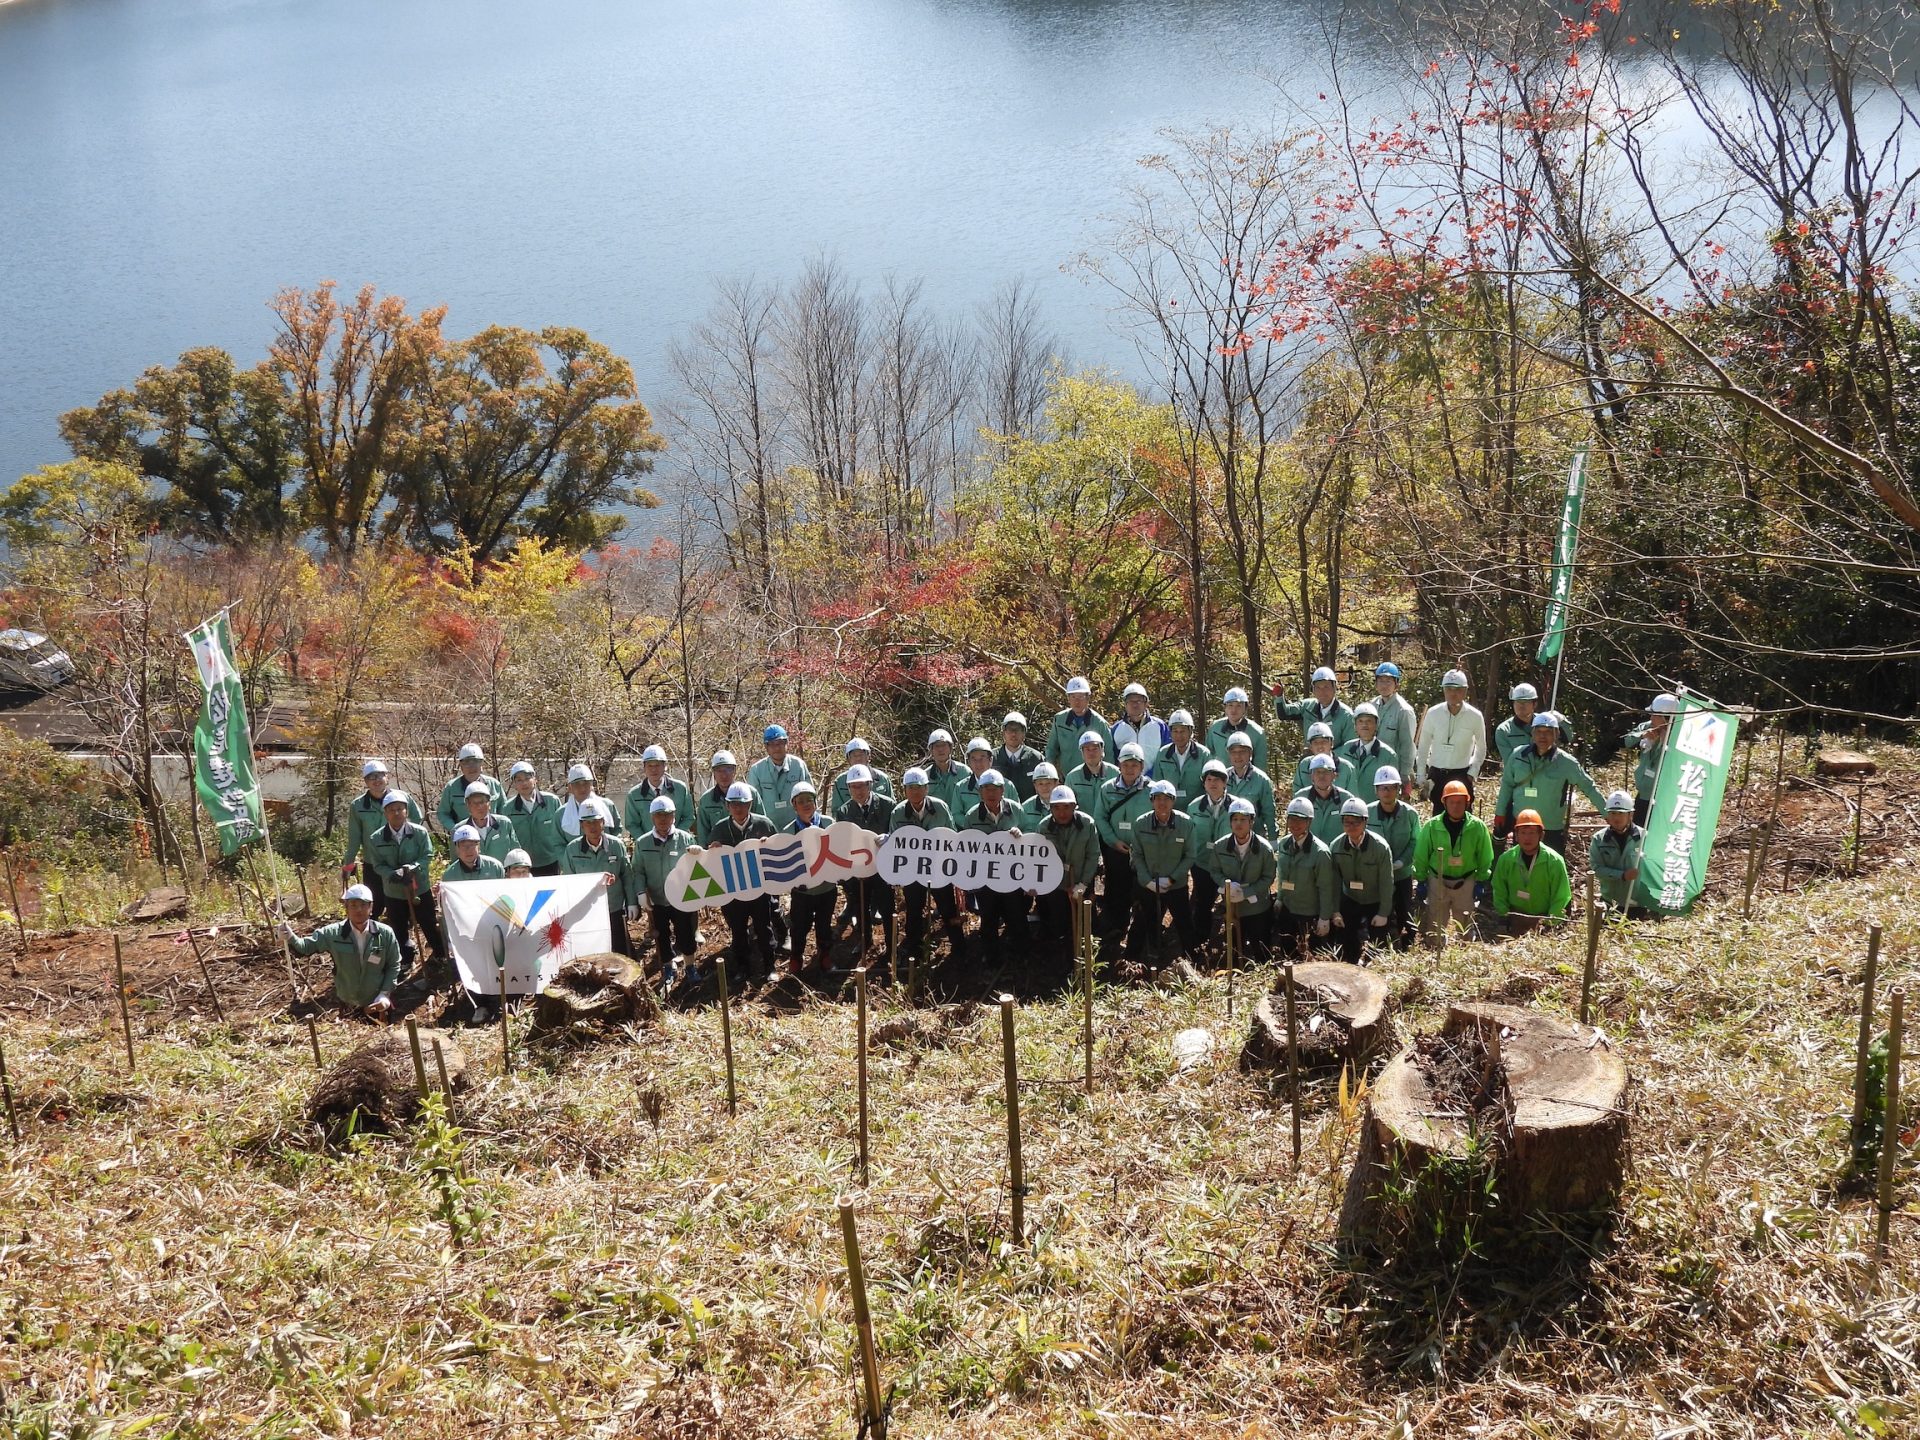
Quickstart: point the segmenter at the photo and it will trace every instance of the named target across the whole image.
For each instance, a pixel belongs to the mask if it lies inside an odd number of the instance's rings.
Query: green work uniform
[[[1393,902],[1394,863],[1392,853],[1385,840],[1370,831],[1364,831],[1357,845],[1344,833],[1328,848],[1334,874],[1337,900],[1353,903],[1371,909],[1380,916],[1389,916]]]
[[[1299,725],[1304,741],[1308,728],[1315,723],[1326,723],[1333,732],[1333,739],[1336,750],[1355,737],[1352,709],[1337,696],[1330,706],[1322,707],[1316,698],[1309,696],[1296,701],[1290,701],[1282,697],[1274,697],[1274,709],[1277,717],[1293,721]]]
[[[552,793],[537,789],[531,799],[524,799],[517,794],[510,795],[497,812],[512,825],[519,848],[527,852],[531,865],[541,867],[557,864],[565,848],[566,838],[560,828],[560,800]]]
[[[1051,809],[1049,797],[1052,791],[1060,782],[1048,782],[1032,796],[1026,799],[1020,807],[1030,823],[1029,828],[1037,828],[1038,824],[1050,817]]]
[[[1631,902],[1632,884],[1626,880],[1627,873],[1637,871],[1641,866],[1644,837],[1643,827],[1631,825],[1623,832],[1617,833],[1604,824],[1592,837],[1589,844],[1589,863],[1596,878],[1601,898],[1613,909],[1626,909]]]
[[[1009,751],[1003,743],[992,752],[990,763],[992,768],[1000,772],[1016,800],[1022,803],[1035,793],[1032,771],[1046,759],[1043,752],[1033,746],[1024,744],[1017,750]]]
[[[499,814],[489,814],[486,825],[482,826],[471,818],[462,823],[481,831],[481,853],[483,857],[490,857],[504,865],[506,855],[517,847],[517,832],[513,822]]]
[[[1503,916],[1511,913],[1550,917],[1565,917],[1571,902],[1571,888],[1565,860],[1545,843],[1539,846],[1531,863],[1526,860],[1519,845],[1515,844],[1503,852],[1493,869],[1493,900],[1496,913]]]
[[[341,863],[343,867],[353,864],[361,855],[367,839],[373,832],[384,825],[384,797],[393,792],[390,787],[379,800],[364,791],[347,806],[346,823],[346,848]],[[424,816],[417,801],[409,794],[406,805],[408,819],[415,824],[424,825]]]
[[[1083,812],[1077,812],[1064,824],[1057,823],[1050,816],[1040,823],[1036,832],[1051,841],[1060,855],[1064,872],[1063,889],[1077,886],[1091,887],[1099,872],[1101,857],[1097,829],[1093,820]]]
[[[999,811],[994,815],[987,815],[984,803],[975,804],[967,813],[962,829],[992,833],[1000,833],[1024,831],[1028,823],[1027,817],[1019,804],[1003,795]]]
[[[1665,736],[1656,741],[1651,738],[1651,722],[1642,722],[1625,739],[1625,746],[1637,752],[1634,774],[1634,790],[1637,797],[1644,799],[1651,797],[1662,758],[1672,733],[1670,724]]]
[[[1391,697],[1376,696],[1374,702],[1378,712],[1377,739],[1397,756],[1405,758],[1408,765],[1412,763],[1418,718],[1411,705],[1397,689]]]
[[[1531,744],[1531,721],[1523,722],[1513,715],[1509,715],[1493,730],[1492,741],[1494,751],[1500,761],[1503,771],[1511,766],[1514,756],[1522,749]]]
[[[1252,745],[1251,767],[1264,772],[1269,769],[1269,753],[1268,742],[1264,727],[1257,722],[1250,711],[1243,723],[1234,726],[1225,715],[1214,719],[1203,740],[1210,752],[1231,766],[1232,762],[1228,741],[1232,733],[1245,732]]]
[[[868,769],[871,775],[871,796],[890,801],[896,798],[893,780],[884,771],[870,765]],[[830,808],[837,819],[840,809],[851,799],[846,770],[842,770],[834,779],[830,788]]]
[[[638,902],[631,862],[624,844],[610,833],[603,833],[601,844],[597,849],[590,847],[584,836],[569,841],[561,861],[561,872],[568,875],[600,873],[610,874],[615,878],[608,889],[607,900],[610,909],[622,910]]]
[[[734,847],[749,840],[769,838],[776,833],[767,817],[762,814],[755,812],[750,814],[745,824],[736,823],[730,814],[714,826],[708,843],[714,847]]]
[[[1081,741],[1089,730],[1099,735],[1104,743],[1104,757],[1110,761],[1116,757],[1110,724],[1096,711],[1090,708],[1084,716],[1076,717],[1070,709],[1062,709],[1053,717],[1043,755],[1063,776],[1082,762]]]
[[[1349,800],[1355,797],[1336,783],[1324,796],[1310,785],[1294,792],[1294,798],[1305,798],[1313,804],[1314,813],[1310,823],[1310,832],[1326,846],[1345,832],[1340,808]]]
[[[1369,804],[1368,829],[1382,838],[1388,846],[1393,859],[1395,879],[1405,878],[1411,874],[1421,822],[1412,807],[1403,801],[1398,801],[1391,815],[1384,812],[1379,801]]]
[[[693,824],[694,801],[686,783],[667,775],[658,788],[645,778],[627,791],[624,806],[624,828],[632,836],[643,836],[652,826],[650,807],[653,800],[664,794],[673,801],[676,826]]]
[[[1223,890],[1235,882],[1242,887],[1244,897],[1234,903],[1237,913],[1248,916],[1266,914],[1273,907],[1277,874],[1277,856],[1273,847],[1256,828],[1250,835],[1245,853],[1240,853],[1232,833],[1223,834],[1210,848],[1213,872],[1219,876]]]
[[[396,934],[385,922],[369,921],[369,938],[363,957],[348,920],[343,919],[321,927],[306,937],[291,937],[288,945],[295,955],[305,957],[324,950],[332,958],[334,994],[342,1004],[360,1009],[391,993],[399,978],[401,954]]]
[[[483,853],[477,856],[474,866],[469,868],[456,857],[448,863],[439,878],[441,883],[450,883],[505,878],[505,866],[492,856]]]
[[[1375,794],[1377,773],[1383,767],[1399,768],[1398,753],[1377,738],[1371,743],[1356,738],[1336,750],[1337,756],[1347,761],[1351,768],[1351,781],[1337,781],[1370,803]]]
[[[1146,886],[1162,878],[1172,880],[1174,888],[1184,889],[1188,882],[1189,873],[1196,859],[1195,827],[1187,815],[1175,809],[1163,824],[1151,810],[1134,821],[1131,858],[1135,875]]]
[[[943,771],[929,758],[921,767],[928,776],[928,797],[941,801],[951,815],[963,815],[972,802],[963,803],[962,787],[971,777],[971,772],[963,765],[951,760]]]
[[[1185,809],[1204,794],[1202,774],[1205,763],[1213,757],[1213,752],[1196,739],[1190,743],[1184,755],[1175,754],[1175,745],[1162,746],[1154,760],[1154,778],[1171,781],[1176,787],[1176,808]]]
[[[1255,831],[1273,843],[1278,835],[1274,786],[1269,776],[1257,766],[1253,766],[1243,775],[1229,769],[1227,777],[1227,793],[1229,798],[1245,798],[1255,806]]]
[[[1344,755],[1336,753],[1329,756],[1335,761],[1335,786],[1351,793],[1356,792],[1355,770],[1352,761]],[[1309,755],[1301,758],[1296,765],[1292,789],[1295,794],[1311,785],[1310,761],[1313,757]]]
[[[728,787],[711,786],[701,792],[695,803],[693,832],[697,843],[703,846],[711,843],[710,837],[715,827],[731,817],[724,795]],[[761,803],[757,791],[749,805],[753,813],[761,813]],[[737,780],[729,783],[746,783]]]
[[[1090,771],[1084,766],[1076,766],[1066,774],[1065,784],[1074,791],[1079,809],[1091,819],[1096,817],[1100,790],[1119,775],[1118,765],[1106,761],[1098,771]]]
[[[1549,832],[1564,831],[1568,823],[1567,786],[1575,787],[1588,798],[1596,810],[1605,811],[1605,797],[1572,754],[1557,746],[1544,757],[1530,744],[1515,754],[1503,771],[1494,814],[1511,821],[1522,811],[1532,809],[1540,815],[1543,827]]]
[[[671,906],[666,889],[667,876],[693,843],[690,833],[675,826],[662,838],[650,825],[645,831],[639,832],[633,846],[631,883],[635,897],[645,893],[652,905]]]
[[[1103,783],[1097,793],[1094,814],[1101,842],[1109,847],[1132,846],[1136,820],[1152,807],[1144,774],[1130,787],[1117,777]]]
[[[1217,802],[1211,797],[1203,793],[1185,810],[1194,831],[1195,864],[1217,878],[1219,874],[1214,856],[1213,847],[1217,840],[1229,833],[1228,810],[1232,797],[1224,794]]]
[[[877,791],[872,793],[864,804],[853,799],[850,795],[835,806],[833,820],[852,823],[876,835],[884,835],[889,832],[892,813],[896,802],[891,795],[880,795]]]
[[[450,835],[453,828],[469,818],[465,800],[465,790],[470,783],[486,784],[491,794],[494,808],[498,809],[505,797],[505,791],[500,782],[492,776],[484,773],[471,782],[458,774],[444,786],[436,810],[436,818],[444,831]]]
[[[1330,921],[1336,908],[1334,867],[1327,845],[1311,833],[1298,842],[1289,833],[1275,849],[1277,887],[1276,892],[1281,909],[1288,914]]]
[[[365,848],[368,862],[381,880],[384,895],[390,899],[406,900],[430,894],[430,866],[433,850],[430,834],[423,826],[404,821],[398,833],[384,824],[368,838]],[[406,880],[397,878],[396,871],[411,865],[414,871],[411,889]]]
[[[809,769],[803,760],[789,754],[781,765],[776,765],[770,756],[763,756],[752,764],[746,778],[763,802],[755,808],[768,818],[777,833],[785,830],[796,818],[790,802],[793,786],[812,779]]]
[[[903,799],[893,806],[888,825],[888,833],[893,833],[905,828],[938,829],[955,829],[951,812],[945,802],[929,794],[920,810],[916,814],[910,801]]]
[[[1486,824],[1470,812],[1463,817],[1461,832],[1457,840],[1449,831],[1444,810],[1422,824],[1415,849],[1412,872],[1416,881],[1469,879],[1485,883],[1492,874],[1493,858],[1491,834]]]

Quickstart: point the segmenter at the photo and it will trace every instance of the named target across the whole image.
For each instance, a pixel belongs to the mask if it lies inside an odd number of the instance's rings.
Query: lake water
[[[258,359],[271,332],[265,301],[283,285],[370,281],[418,306],[448,304],[451,335],[494,323],[580,325],[633,360],[649,400],[661,398],[666,344],[704,310],[716,275],[787,276],[816,254],[835,254],[855,277],[923,276],[935,306],[961,313],[1013,276],[1031,281],[1074,359],[1130,365],[1132,349],[1111,330],[1105,294],[1061,267],[1098,238],[1162,126],[1264,118],[1276,102],[1267,74],[1296,72],[1313,47],[1319,0],[670,0],[0,0],[0,482],[64,454],[55,418],[198,343]]]

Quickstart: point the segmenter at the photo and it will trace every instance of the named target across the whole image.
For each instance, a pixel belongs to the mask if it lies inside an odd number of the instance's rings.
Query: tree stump
[[[1391,1042],[1392,1026],[1387,1014],[1389,994],[1385,979],[1371,970],[1336,961],[1312,961],[1294,966],[1298,1057],[1301,1070],[1350,1067],[1357,1073]],[[1258,1000],[1240,1059],[1241,1070],[1286,1070],[1288,1066],[1286,1001],[1283,980],[1278,987]]]
[[[605,953],[568,960],[534,1001],[532,1031],[536,1035],[563,1033],[575,1027],[612,1027],[658,1018],[658,1003],[640,965],[618,954]]]
[[[166,886],[148,890],[122,910],[122,919],[134,922],[152,922],[183,917],[188,913],[189,897],[186,891],[180,887]]]
[[[1434,1214],[1469,1221],[1596,1214],[1612,1208],[1620,1193],[1627,1155],[1626,1066],[1593,1029],[1496,1002],[1453,1005],[1441,1036],[1420,1037],[1391,1061],[1372,1086],[1340,1221],[1342,1239],[1350,1244],[1397,1243],[1439,1233]]]
[[[1848,777],[1871,776],[1877,773],[1877,764],[1873,759],[1857,751],[1842,749],[1832,749],[1820,751],[1816,758],[1815,768],[1818,775],[1833,777]]]
[[[322,1072],[307,1104],[306,1120],[333,1135],[345,1131],[350,1121],[359,1130],[392,1130],[417,1115],[421,1101],[410,1045],[404,1030],[394,1029],[383,1032]],[[439,1041],[450,1084],[456,1093],[465,1088],[467,1062],[450,1032],[422,1029],[419,1034],[430,1086],[437,1085],[438,1075],[432,1052],[434,1041]]]

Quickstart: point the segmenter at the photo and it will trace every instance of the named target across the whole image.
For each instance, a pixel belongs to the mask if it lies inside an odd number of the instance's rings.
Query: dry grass
[[[1621,1226],[1601,1248],[1534,1273],[1348,1267],[1329,1246],[1356,1118],[1328,1085],[1310,1096],[1304,1163],[1292,1174],[1286,1114],[1262,1082],[1232,1069],[1252,993],[1244,976],[1232,1028],[1218,979],[1186,992],[1101,991],[1098,1094],[1080,1093],[1075,1003],[1033,1004],[1019,1015],[1032,1248],[1008,1248],[998,1016],[985,1008],[943,1044],[874,1055],[874,1174],[858,1198],[883,1374],[897,1389],[894,1436],[1777,1436],[1920,1432],[1920,1248],[1910,1175],[1886,1284],[1868,1285],[1869,1205],[1831,1193],[1844,1144],[1865,916],[1885,920],[1884,979],[1916,988],[1915,849],[1862,879],[1761,896],[1746,926],[1734,900],[1690,919],[1611,934],[1603,957],[1600,1022],[1634,1070],[1634,1166]],[[833,1201],[854,1186],[852,1007],[815,1003],[790,1016],[735,1010],[743,1108],[727,1119],[713,1010],[672,1012],[628,1043],[532,1054],[504,1081],[489,1037],[473,1037],[474,1084],[449,1126],[356,1140],[340,1152],[238,1146],[264,1128],[294,1129],[313,1081],[303,1026],[244,1007],[223,1028],[193,1007],[158,1003],[140,1016],[140,1074],[127,1077],[110,1004],[41,1006],[14,991],[2,1033],[29,1130],[0,1179],[0,1414],[13,1435],[853,1436],[852,1330]],[[1578,1003],[1579,937],[1567,935],[1390,960],[1405,1031],[1435,1027],[1449,999],[1485,995],[1522,971],[1539,1007],[1566,1014]],[[1168,1041],[1190,1024],[1219,1035],[1215,1064],[1176,1076]],[[452,1248],[435,1167],[453,1167],[462,1247]],[[335,1058],[364,1032],[327,1021],[322,1042]]]

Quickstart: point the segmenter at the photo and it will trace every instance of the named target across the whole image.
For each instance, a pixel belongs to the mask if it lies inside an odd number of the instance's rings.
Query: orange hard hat
[[[1544,830],[1544,823],[1539,813],[1531,808],[1519,812],[1514,821],[1514,828],[1517,829],[1530,826]]]
[[[1466,798],[1471,798],[1471,794],[1465,783],[1458,780],[1447,782],[1442,791],[1442,799],[1457,795]]]

